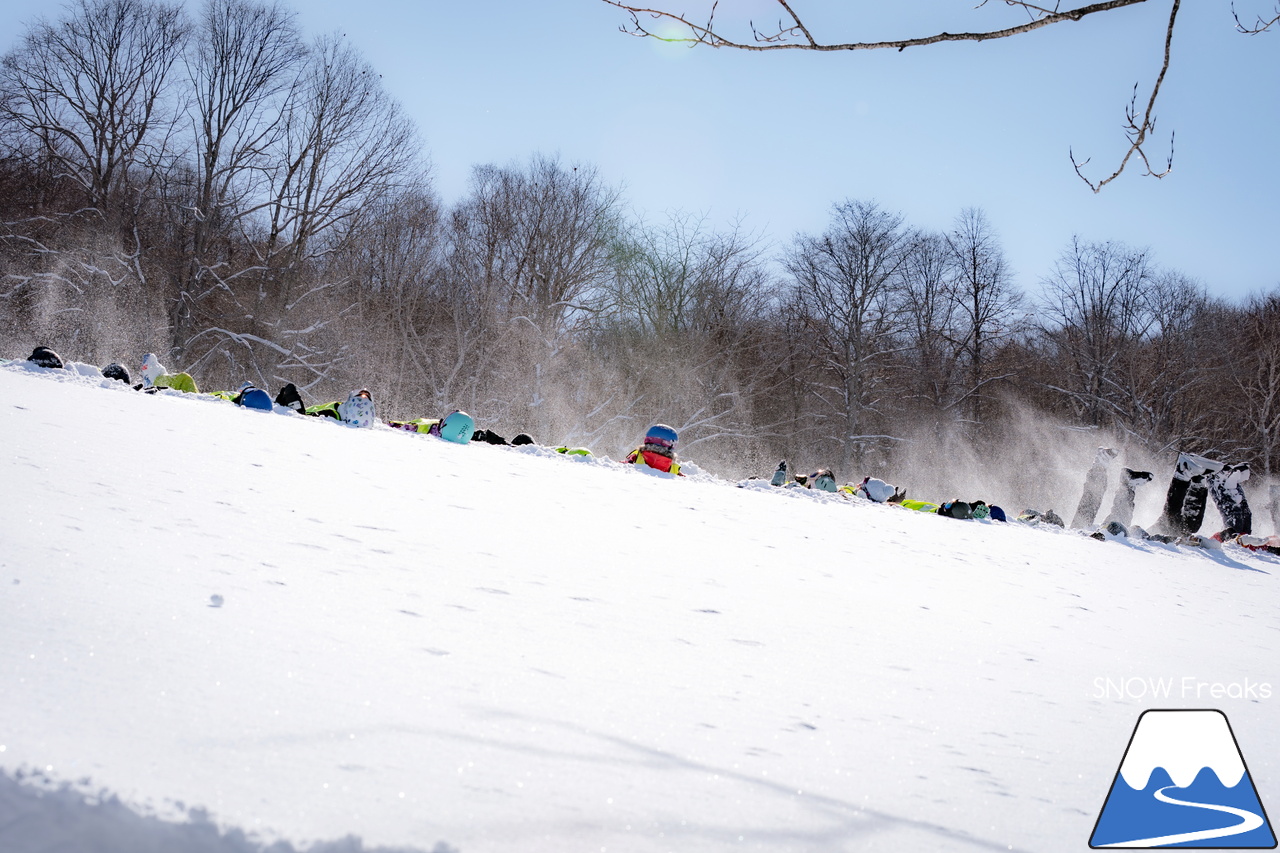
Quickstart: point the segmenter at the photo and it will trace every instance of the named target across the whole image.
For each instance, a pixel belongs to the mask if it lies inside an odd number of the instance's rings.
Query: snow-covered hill
[[[382,427],[360,431],[326,420],[254,412],[206,397],[140,393],[81,377],[14,364],[0,367],[0,846],[10,853],[56,850],[272,850],[623,851],[1083,850],[1139,713],[1149,707],[1219,707],[1228,715],[1264,804],[1280,802],[1280,559],[1231,548],[1221,552],[1093,540],[1075,533],[943,518],[807,492],[737,487],[708,474],[669,481],[601,459],[564,458],[544,449],[459,446]]]

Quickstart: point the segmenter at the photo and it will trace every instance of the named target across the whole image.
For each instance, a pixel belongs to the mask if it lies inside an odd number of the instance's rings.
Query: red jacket
[[[670,457],[642,448],[637,448],[624,460],[624,464],[633,464],[646,465],[660,471],[674,474],[681,476],[679,463]]]

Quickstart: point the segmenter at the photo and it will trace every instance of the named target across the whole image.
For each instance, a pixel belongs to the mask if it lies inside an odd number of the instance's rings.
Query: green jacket
[[[315,416],[325,416],[340,420],[342,420],[338,410],[339,403],[336,401],[327,403],[315,405],[305,408],[304,414]]]
[[[199,393],[199,389],[190,373],[183,372],[175,374],[162,374],[155,379],[153,385],[157,388],[167,388],[188,393]]]

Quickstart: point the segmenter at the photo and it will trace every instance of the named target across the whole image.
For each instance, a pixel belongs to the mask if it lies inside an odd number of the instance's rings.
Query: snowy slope
[[[1102,543],[1073,533],[944,518],[805,492],[735,487],[708,474],[670,481],[600,459],[566,459],[542,449],[455,445],[382,427],[364,430],[284,413],[256,413],[205,397],[141,394],[92,379],[9,364],[0,373],[0,850],[212,850],[392,848],[415,851],[622,851],[1083,850],[1138,715],[1146,707],[1219,707],[1229,716],[1264,804],[1280,802],[1280,697],[1229,689],[1247,683],[1280,686],[1280,559],[1230,549],[1216,553],[1149,544]],[[1169,697],[1138,695],[1139,678],[1174,682]],[[1228,685],[1220,698],[1198,682]]]

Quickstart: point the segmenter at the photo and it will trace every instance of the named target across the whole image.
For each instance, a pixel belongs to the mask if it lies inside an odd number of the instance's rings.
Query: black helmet
[[[63,368],[64,364],[60,356],[55,352],[44,346],[38,346],[34,350],[28,361],[42,367],[49,368]]]
[[[131,384],[131,378],[127,369],[116,361],[104,367],[102,371],[104,378],[116,380],[127,384]]]

